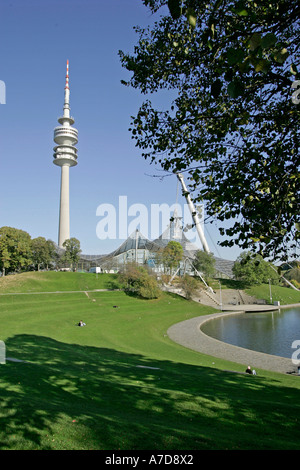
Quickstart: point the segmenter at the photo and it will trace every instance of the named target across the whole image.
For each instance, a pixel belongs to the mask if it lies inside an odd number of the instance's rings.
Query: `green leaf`
[[[228,84],[227,91],[230,97],[235,99],[236,98],[243,95],[244,89],[243,85],[239,82],[237,81],[233,81]]]
[[[213,48],[213,42],[209,39],[207,42],[207,44],[210,50],[214,49]]]
[[[256,72],[262,72],[266,73],[270,64],[268,60],[264,59],[257,59],[252,61]]]
[[[236,7],[232,10],[239,16],[248,16],[248,11],[245,6],[245,2],[243,1],[238,1]]]
[[[178,19],[181,15],[181,11],[180,0],[168,0],[168,5],[170,13],[173,19]]]
[[[272,33],[268,33],[262,38],[261,42],[261,46],[264,50],[265,49],[269,48],[275,45],[277,41],[276,35]]]
[[[293,75],[297,75],[297,68],[293,62],[290,67],[290,70]]]
[[[250,39],[249,42],[250,50],[253,51],[258,47],[260,46],[261,42],[261,37],[259,33],[254,33]]]
[[[232,47],[228,49],[227,54],[227,60],[229,65],[233,65],[239,62],[243,62],[242,61],[244,57],[244,51],[241,49],[237,49],[233,47]]]
[[[242,8],[238,10],[237,13],[239,16],[248,16],[248,11],[244,8]]]
[[[211,93],[214,98],[218,98],[218,97],[220,94],[222,87],[222,83],[220,79],[217,79],[211,86]]]
[[[197,19],[196,20],[196,15],[195,11],[191,8],[188,8],[186,14],[186,16],[191,27],[194,28],[195,28]]]
[[[289,55],[288,49],[284,48],[276,53],[275,53],[274,57],[275,61],[281,64],[283,64]]]

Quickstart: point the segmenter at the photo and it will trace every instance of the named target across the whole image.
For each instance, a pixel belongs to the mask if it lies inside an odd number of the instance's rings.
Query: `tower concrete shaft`
[[[66,164],[61,166],[61,176],[60,199],[59,225],[58,242],[59,247],[63,246],[64,241],[70,238],[70,218],[69,214],[70,210],[69,199],[69,166]]]
[[[61,180],[60,201],[59,224],[58,246],[62,247],[65,240],[70,238],[70,223],[69,190],[69,167],[77,165],[77,149],[75,146],[78,141],[78,130],[71,126],[76,122],[70,115],[70,110],[69,99],[70,95],[69,82],[69,61],[67,61],[67,67],[63,115],[58,121],[61,125],[54,129],[54,141],[58,144],[54,149],[54,159],[53,163],[61,167]]]

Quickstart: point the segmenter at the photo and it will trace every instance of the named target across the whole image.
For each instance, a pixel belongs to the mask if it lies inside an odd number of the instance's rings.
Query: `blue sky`
[[[129,78],[128,72],[121,67],[118,50],[131,53],[138,38],[132,26],[146,26],[155,20],[139,0],[1,0],[0,9],[1,26],[0,33],[0,79],[6,84],[6,104],[0,104],[0,167],[1,171],[0,226],[6,225],[27,231],[33,237],[42,236],[57,243],[59,206],[60,168],[53,164],[53,130],[63,109],[65,75],[67,58],[70,63],[70,107],[79,133],[78,152],[78,165],[70,169],[70,218],[71,236],[79,238],[83,253],[92,254],[107,253],[117,248],[123,240],[117,231],[117,239],[100,240],[95,231],[101,218],[96,214],[98,206],[111,203],[118,215],[120,197],[126,197],[128,208],[135,204],[144,205],[150,213],[152,204],[166,204],[170,206],[176,202],[177,188],[177,177],[151,178],[151,174],[160,175],[159,171],[142,158],[132,139],[129,131],[131,115],[135,115],[144,98],[140,93],[121,84],[121,80]],[[226,249],[216,246],[220,236],[215,224],[205,227],[206,238],[211,249],[217,256],[235,260],[240,251],[234,248]],[[164,94],[155,98],[158,104],[169,98]],[[179,192],[178,203],[186,203]],[[128,216],[128,223],[136,219],[132,216]]]

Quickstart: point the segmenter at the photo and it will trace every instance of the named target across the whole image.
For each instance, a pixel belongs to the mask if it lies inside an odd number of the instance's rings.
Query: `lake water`
[[[221,341],[248,349],[254,350],[273,355],[291,358],[292,354],[299,350],[300,342],[300,307],[271,312],[251,313],[245,313],[218,318],[205,323],[201,328],[204,333]],[[297,340],[299,341],[298,345],[292,348],[292,343]]]

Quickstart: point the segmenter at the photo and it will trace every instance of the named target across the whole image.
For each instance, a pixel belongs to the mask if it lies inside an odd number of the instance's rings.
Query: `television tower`
[[[59,226],[58,245],[61,249],[65,240],[70,238],[70,225],[69,202],[69,168],[73,166],[77,165],[77,149],[75,146],[78,141],[78,130],[71,126],[76,122],[70,115],[70,111],[69,98],[70,94],[69,83],[69,62],[67,59],[66,84],[65,82],[63,116],[58,119],[60,125],[54,129],[54,140],[57,145],[54,149],[54,159],[53,163],[61,167],[61,178],[60,201]]]

